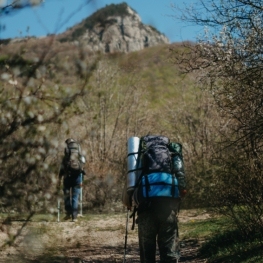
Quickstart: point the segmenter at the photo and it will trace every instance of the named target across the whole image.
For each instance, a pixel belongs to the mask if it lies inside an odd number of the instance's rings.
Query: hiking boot
[[[63,220],[67,220],[71,219],[71,215],[69,214],[67,214],[63,219]]]
[[[78,222],[77,218],[75,218],[71,221],[75,222]]]

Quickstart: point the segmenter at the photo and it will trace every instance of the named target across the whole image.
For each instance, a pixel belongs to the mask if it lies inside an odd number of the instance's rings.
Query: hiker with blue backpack
[[[59,177],[58,186],[60,189],[61,182],[63,177],[63,183],[64,203],[66,215],[63,219],[66,220],[72,219],[73,223],[77,221],[78,209],[79,198],[81,191],[83,177],[85,174],[84,167],[85,161],[85,157],[82,155],[80,146],[74,139],[70,138],[65,141],[66,145],[64,152],[64,156],[61,165],[59,173]]]
[[[156,241],[158,246],[161,263],[178,263],[180,256],[180,252],[178,234],[178,214],[181,201],[186,193],[186,186],[182,148],[182,144],[170,142],[169,137],[148,135],[139,139],[138,137],[131,137],[128,141],[128,164],[127,187],[127,195],[123,199],[123,203],[130,209],[134,207],[133,215],[134,221],[138,224],[138,231],[140,255],[140,259],[141,263],[156,263]],[[137,213],[137,219],[135,220],[135,213]]]

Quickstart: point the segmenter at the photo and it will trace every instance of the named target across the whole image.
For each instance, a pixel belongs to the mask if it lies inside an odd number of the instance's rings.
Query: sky
[[[154,26],[157,30],[166,35],[171,43],[189,40],[190,41],[195,41],[197,35],[202,33],[203,29],[199,27],[185,24],[175,19],[175,13],[171,7],[171,3],[183,8],[186,4],[188,6],[193,3],[193,0],[109,0],[45,0],[41,5],[19,9],[17,11],[6,14],[0,13],[0,39],[3,39],[29,36],[42,37],[51,34],[56,34],[64,32],[69,28],[79,23],[99,9],[111,4],[116,4],[125,2],[138,13],[141,18],[143,23],[149,25]],[[9,0],[0,0],[0,8],[4,2]]]

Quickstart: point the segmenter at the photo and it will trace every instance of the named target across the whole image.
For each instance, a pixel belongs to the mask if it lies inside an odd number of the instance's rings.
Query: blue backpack
[[[179,191],[179,184],[177,176],[181,171],[184,175],[183,171],[182,146],[177,143],[171,143],[168,137],[162,136],[151,136],[143,136],[140,140],[139,154],[140,164],[142,168],[137,180],[135,190],[133,196],[134,201],[137,206],[142,202],[161,197],[164,198],[180,198]]]

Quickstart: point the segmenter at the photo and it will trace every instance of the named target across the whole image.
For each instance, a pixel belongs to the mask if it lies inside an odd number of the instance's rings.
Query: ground
[[[38,218],[27,223],[21,232],[17,233],[17,229],[21,229],[21,226],[26,222],[22,220],[15,220],[2,224],[0,235],[0,240],[3,245],[7,238],[14,237],[18,234],[15,245],[10,247],[2,247],[0,262],[11,263],[22,263],[26,262],[31,263],[43,262],[62,263],[76,263],[123,262],[130,262],[139,263],[138,243],[137,234],[137,227],[133,230],[131,230],[132,219],[129,219],[128,226],[126,253],[124,251],[126,232],[126,226],[127,212],[122,213],[109,216],[105,215],[92,215],[94,216],[85,215],[79,218],[77,222],[62,221],[57,222],[57,218],[53,216],[48,221],[46,217]],[[207,261],[198,257],[198,249],[200,245],[200,241],[196,240],[185,240],[181,242],[181,258],[179,262],[190,263],[202,263]],[[179,216],[180,222],[185,222],[189,220],[204,219],[208,217],[208,214],[190,214],[182,211]]]

